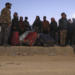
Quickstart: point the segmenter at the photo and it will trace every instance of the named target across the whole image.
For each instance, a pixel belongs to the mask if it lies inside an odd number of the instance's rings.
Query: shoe
[[[5,42],[3,46],[6,47],[10,47],[12,46],[6,43]]]

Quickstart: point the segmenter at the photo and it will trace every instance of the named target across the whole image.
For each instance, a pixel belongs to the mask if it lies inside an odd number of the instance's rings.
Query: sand
[[[0,56],[0,75],[75,75],[75,56],[73,55],[68,55],[70,56],[66,55],[51,56],[46,56],[42,55],[44,56],[39,55],[35,55],[33,56]]]

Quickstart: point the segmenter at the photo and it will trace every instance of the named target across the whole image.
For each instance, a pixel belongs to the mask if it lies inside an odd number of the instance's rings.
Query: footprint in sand
[[[1,64],[0,67],[2,66]]]
[[[17,63],[17,65],[20,65],[22,63]]]
[[[13,63],[6,63],[9,64],[15,64]]]

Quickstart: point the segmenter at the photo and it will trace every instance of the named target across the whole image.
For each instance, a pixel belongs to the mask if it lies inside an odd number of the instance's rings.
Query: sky
[[[13,13],[16,12],[17,12],[19,17],[22,16],[23,16],[24,19],[26,15],[28,18],[28,22],[29,20],[30,25],[32,25],[37,15],[40,16],[41,22],[43,20],[43,16],[47,16],[47,20],[50,22],[52,21],[50,20],[52,16],[53,17],[56,19],[57,23],[58,21],[61,17],[61,13],[64,12],[67,14],[67,19],[73,19],[71,18],[75,17],[75,0],[0,0],[0,13],[1,11],[5,6],[5,3],[8,2],[12,3],[11,12],[11,16],[13,19]]]

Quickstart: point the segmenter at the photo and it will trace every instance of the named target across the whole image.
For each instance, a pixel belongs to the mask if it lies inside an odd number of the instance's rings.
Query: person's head
[[[75,18],[72,19],[75,24]]]
[[[25,17],[25,21],[29,20],[28,19],[28,17]]]
[[[66,18],[66,14],[64,13],[62,13],[61,16],[62,18]]]
[[[8,2],[8,3],[5,4],[6,7],[10,9],[11,9],[11,6],[12,4]]]
[[[16,11],[13,16],[14,17],[18,17],[18,13]]]
[[[38,16],[36,16],[36,20],[40,20],[40,17]]]
[[[71,19],[68,19],[68,22],[71,23],[72,23]]]
[[[21,15],[20,20],[21,21],[23,21],[23,17]]]
[[[55,19],[53,18],[51,18],[51,22],[55,21]]]
[[[43,18],[44,22],[46,20],[46,16],[44,16]]]

